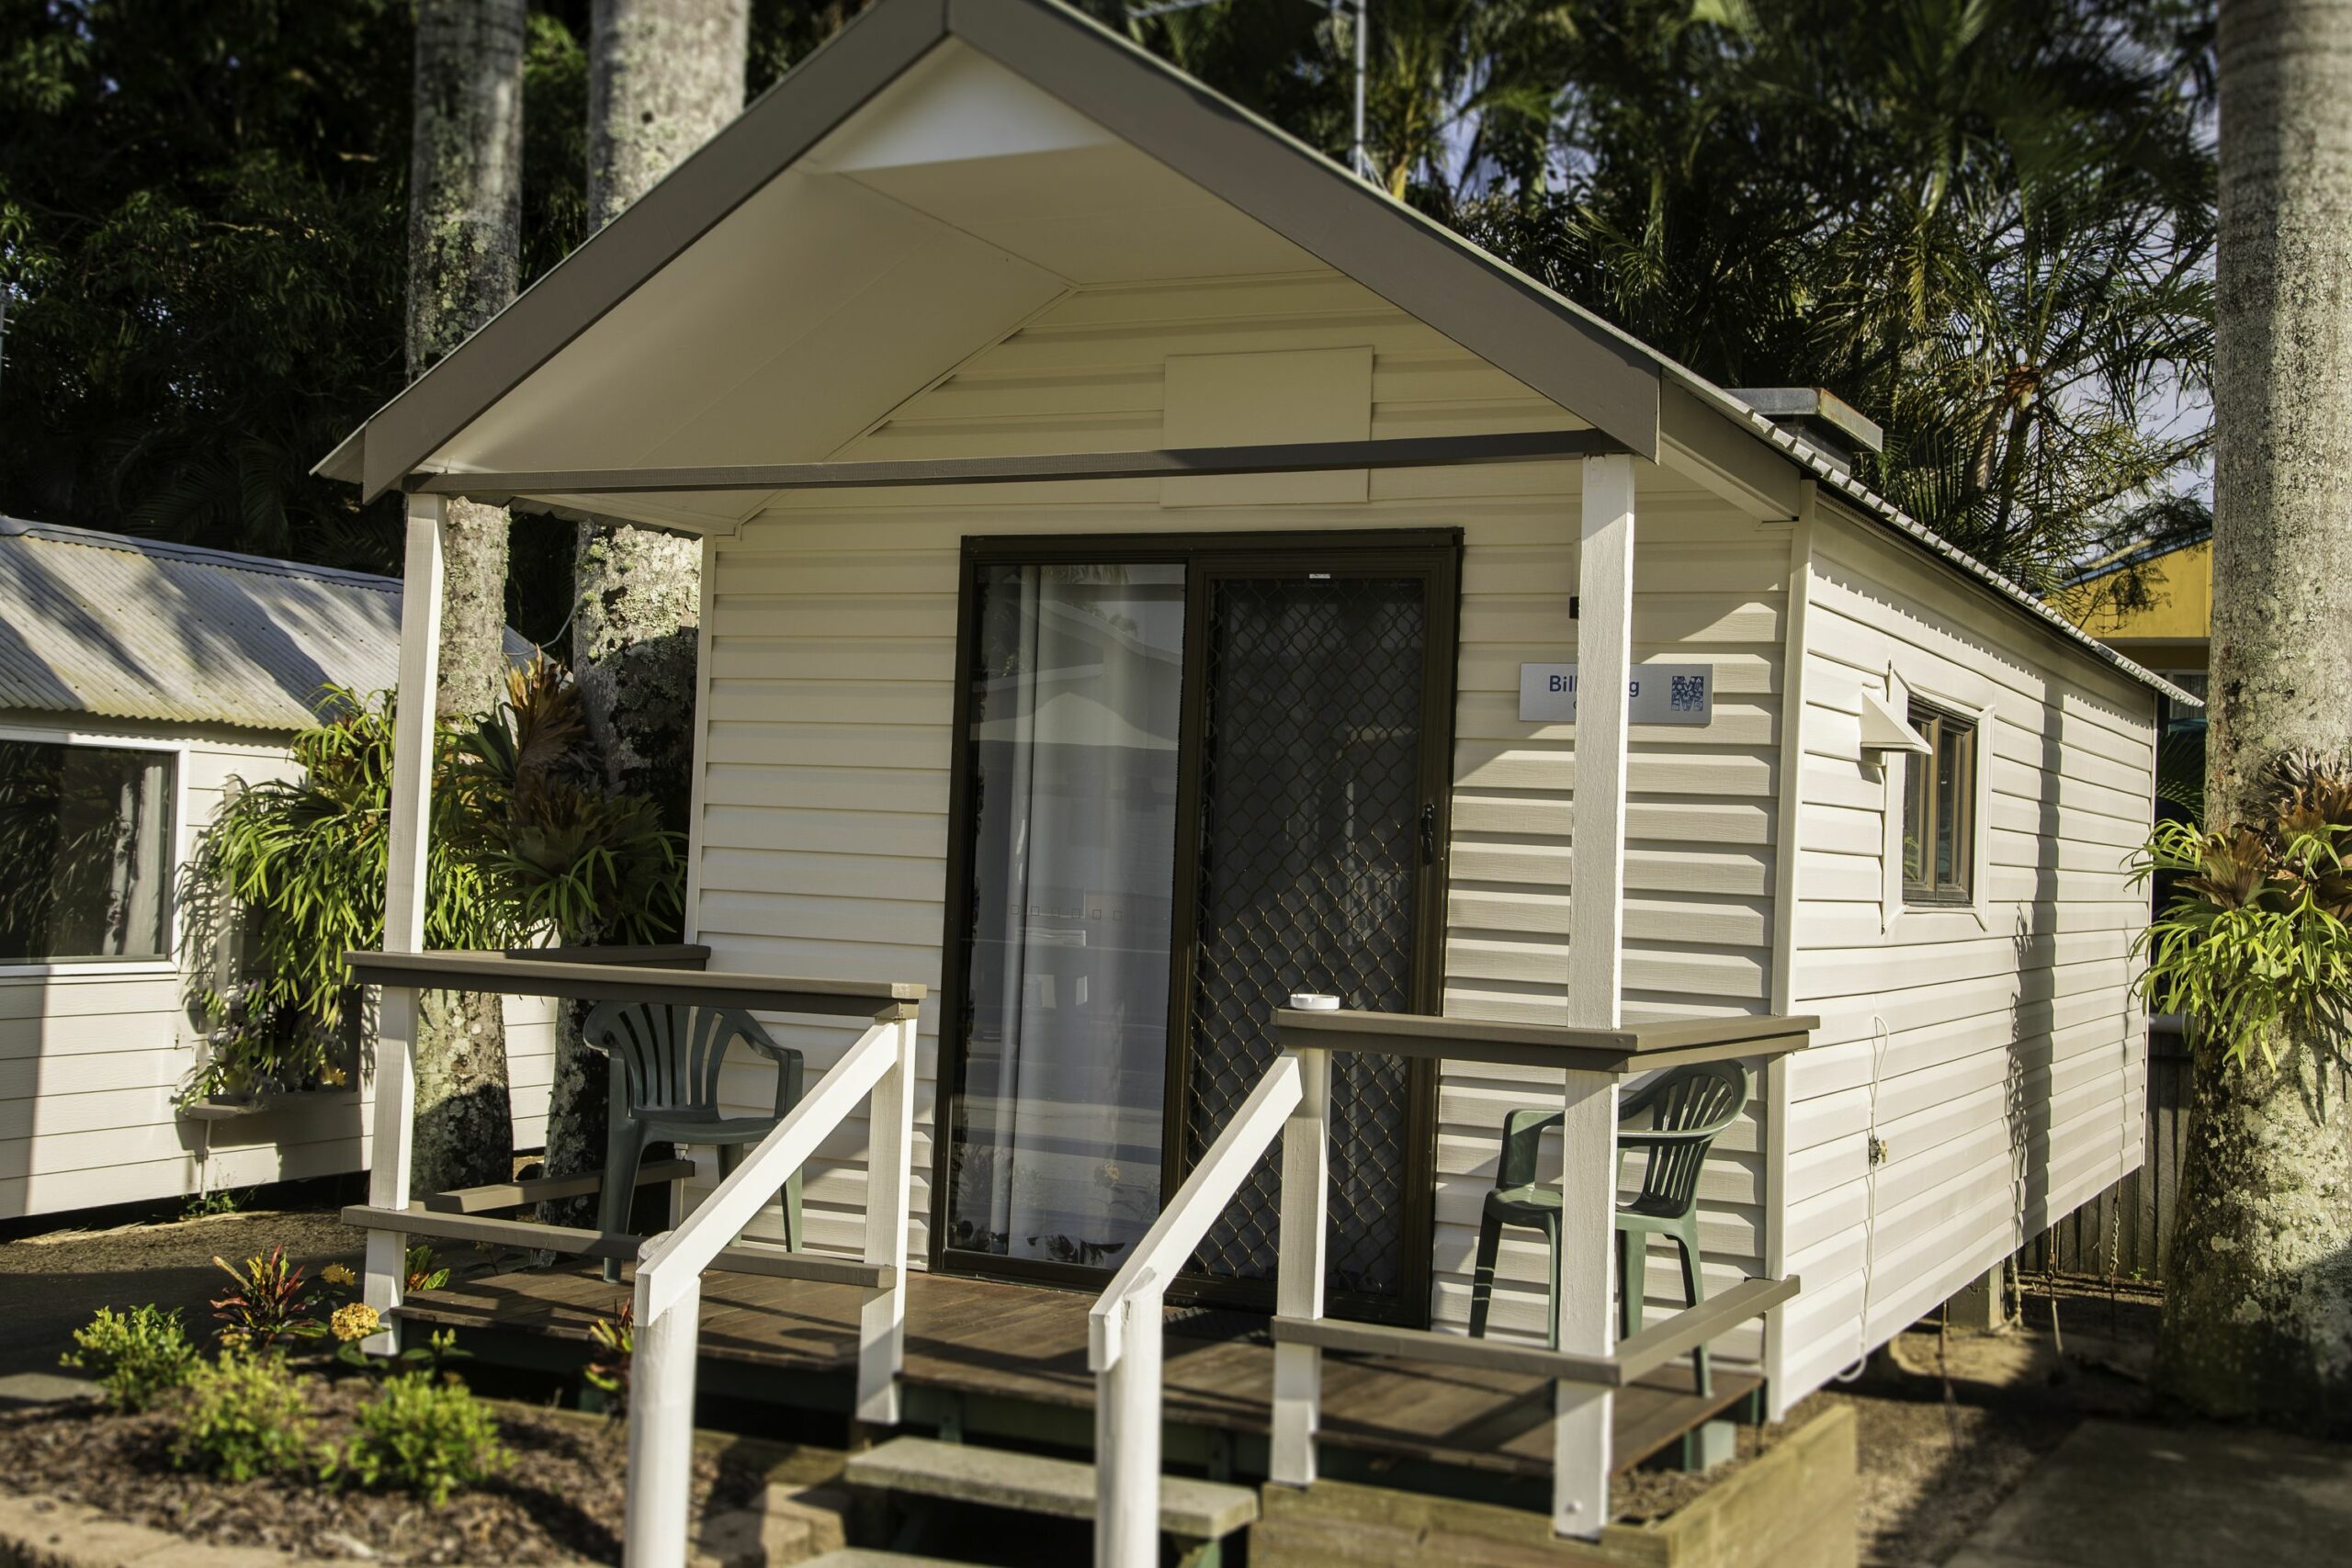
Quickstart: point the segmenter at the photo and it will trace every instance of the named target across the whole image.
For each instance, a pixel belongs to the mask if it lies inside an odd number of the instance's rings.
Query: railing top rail
[[[1611,1029],[1588,1029],[1374,1011],[1279,1010],[1274,1014],[1277,1036],[1284,1049],[1343,1051],[1632,1075],[1690,1062],[1781,1055],[1804,1048],[1821,1021],[1817,1016],[1746,1016],[1665,1021]]]
[[[1114,1326],[1116,1310],[1128,1300],[1176,1279],[1263,1153],[1281,1134],[1288,1116],[1303,1097],[1302,1075],[1295,1055],[1281,1055],[1253,1088],[1101,1295],[1091,1311],[1091,1358],[1097,1372],[1119,1359],[1124,1352]]]
[[[707,944],[682,942],[627,945],[564,945],[533,948],[501,949],[503,957],[514,959],[598,964],[640,966],[698,971],[706,969],[713,952]]]
[[[927,988],[914,982],[877,982],[787,977],[632,964],[591,963],[571,955],[594,950],[573,949],[563,957],[519,956],[503,951],[400,953],[352,951],[345,958],[362,983],[424,988],[624,1001],[728,1006],[797,1014],[879,1020],[910,1017]]]

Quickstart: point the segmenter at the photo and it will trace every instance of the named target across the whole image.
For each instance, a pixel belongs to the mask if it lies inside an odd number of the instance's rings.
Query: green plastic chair
[[[1615,1142],[1620,1186],[1624,1155],[1634,1147],[1651,1151],[1639,1192],[1618,1204],[1615,1213],[1620,1338],[1631,1337],[1642,1328],[1644,1293],[1633,1263],[1646,1257],[1649,1237],[1662,1234],[1674,1241],[1679,1253],[1688,1305],[1703,1301],[1696,1212],[1698,1181],[1712,1144],[1736,1119],[1748,1099],[1749,1073],[1736,1064],[1704,1063],[1673,1069],[1643,1087],[1623,1103]],[[1506,1224],[1544,1232],[1548,1258],[1546,1311],[1550,1345],[1556,1349],[1556,1300],[1559,1289],[1561,1192],[1555,1184],[1536,1180],[1542,1134],[1563,1119],[1558,1110],[1519,1109],[1507,1113],[1495,1187],[1486,1197],[1475,1264],[1469,1333],[1476,1337],[1486,1334],[1501,1229]],[[1702,1345],[1693,1354],[1699,1393],[1713,1394],[1708,1352]],[[1647,1114],[1648,1127],[1625,1125]]]
[[[599,1229],[615,1234],[626,1230],[645,1145],[656,1139],[717,1146],[721,1179],[739,1166],[744,1146],[763,1140],[801,1100],[804,1074],[801,1053],[777,1043],[750,1014],[738,1009],[606,1002],[591,1010],[583,1026],[583,1043],[607,1055],[610,1082],[607,1147],[599,1209]],[[718,1085],[729,1043],[739,1039],[776,1064],[776,1089],[773,1114],[731,1117],[721,1114]],[[781,1199],[786,1247],[797,1250],[801,1237],[801,1175],[796,1170],[784,1185]],[[619,1260],[605,1260],[604,1279],[618,1280]]]

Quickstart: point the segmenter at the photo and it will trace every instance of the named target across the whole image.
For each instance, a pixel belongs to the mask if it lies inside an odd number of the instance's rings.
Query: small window
[[[0,964],[119,959],[159,959],[166,956],[168,886],[172,872],[174,754],[153,750],[0,739]]]
[[[1903,842],[1905,902],[1913,905],[1967,905],[1973,898],[1977,728],[1973,722],[1926,705],[1914,702],[1908,712],[1910,725],[1928,745],[1928,753],[1906,758]]]

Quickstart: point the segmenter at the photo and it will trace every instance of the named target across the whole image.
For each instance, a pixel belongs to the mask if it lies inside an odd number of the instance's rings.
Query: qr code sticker
[[[1670,678],[1669,705],[1672,711],[1682,712],[1701,711],[1706,701],[1706,678],[1702,675],[1675,675]]]

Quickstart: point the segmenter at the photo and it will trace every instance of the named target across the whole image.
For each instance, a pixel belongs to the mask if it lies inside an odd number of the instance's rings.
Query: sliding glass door
[[[1185,577],[1181,564],[989,565],[974,581],[975,650],[965,728],[971,904],[963,969],[965,1018],[948,1237],[954,1247],[1011,1258],[1092,1266],[1117,1256],[1148,1230],[1159,1204]]]
[[[943,1070],[946,1137],[934,1207],[943,1267],[1083,1284],[1114,1270],[1273,1058],[1271,1011],[1295,990],[1329,991],[1355,1009],[1436,1011],[1445,782],[1449,769],[1455,543],[1448,535],[985,543],[967,552]],[[1342,1063],[1335,1086],[1331,1287],[1339,1306],[1413,1322],[1426,1313],[1435,1086],[1428,1070],[1371,1058]],[[1271,1299],[1278,1173],[1267,1161],[1202,1248],[1185,1289],[1196,1298],[1253,1303]]]

